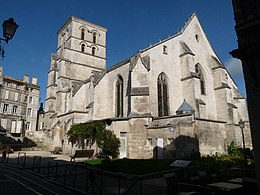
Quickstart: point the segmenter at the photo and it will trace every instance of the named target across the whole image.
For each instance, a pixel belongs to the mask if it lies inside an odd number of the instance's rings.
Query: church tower
[[[75,89],[82,84],[82,82],[91,76],[93,71],[102,71],[106,69],[106,35],[107,29],[103,27],[72,16],[58,31],[58,42],[56,55],[52,53],[50,69],[48,73],[48,80],[45,106],[46,114],[50,114],[50,118],[55,113],[57,117],[72,111],[73,107],[71,100]]]

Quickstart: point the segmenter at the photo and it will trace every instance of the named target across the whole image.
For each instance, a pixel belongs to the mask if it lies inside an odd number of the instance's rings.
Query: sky
[[[46,94],[47,76],[50,65],[50,59],[51,53],[55,53],[57,48],[57,32],[62,25],[72,16],[84,19],[88,21],[108,28],[107,37],[107,68],[127,58],[144,48],[179,32],[192,13],[196,13],[210,43],[222,62],[228,70],[242,95],[246,97],[245,87],[242,70],[241,62],[231,57],[229,52],[237,48],[237,38],[234,27],[235,23],[232,5],[232,1],[226,0],[211,1],[207,0],[117,0],[101,0],[97,1],[83,0],[7,0],[0,3],[0,23],[12,16],[19,27],[13,39],[4,47],[6,56],[4,60],[0,59],[0,64],[3,68],[3,75],[10,76],[22,80],[25,73],[31,77],[37,77],[41,90],[40,101],[44,102]]]

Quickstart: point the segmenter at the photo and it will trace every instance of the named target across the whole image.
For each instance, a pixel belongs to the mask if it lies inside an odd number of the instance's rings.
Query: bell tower
[[[106,69],[106,35],[107,29],[101,26],[88,22],[88,21],[71,16],[67,22],[60,28],[57,34],[58,38],[57,53],[52,55],[50,69],[48,75],[48,82],[46,100],[46,112],[56,113],[59,116],[72,110],[71,98],[73,95],[74,89],[91,76],[93,71],[102,71]]]
[[[84,66],[93,70],[105,70],[106,66],[106,35],[107,29],[98,25],[89,22],[72,16],[61,28],[58,32],[58,43],[57,50],[58,58],[62,60],[73,64],[77,70],[76,66]],[[83,77],[88,77],[88,74]]]

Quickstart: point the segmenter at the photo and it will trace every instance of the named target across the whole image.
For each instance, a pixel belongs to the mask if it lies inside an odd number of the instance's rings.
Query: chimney
[[[24,82],[29,83],[29,75],[24,75],[23,80]]]
[[[32,84],[37,85],[37,78],[36,77],[32,77]]]

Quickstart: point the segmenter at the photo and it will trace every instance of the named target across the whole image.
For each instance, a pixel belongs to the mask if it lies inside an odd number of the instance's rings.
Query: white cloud
[[[233,77],[241,76],[243,75],[242,64],[240,60],[233,58],[228,59],[225,63],[225,65],[228,71],[232,76]]]
[[[241,93],[245,98],[246,96],[245,84],[244,79],[242,67],[242,64],[240,60],[233,58],[230,58],[224,62],[226,68],[235,82],[238,86],[238,88]]]

